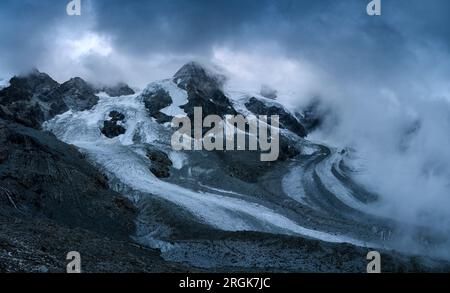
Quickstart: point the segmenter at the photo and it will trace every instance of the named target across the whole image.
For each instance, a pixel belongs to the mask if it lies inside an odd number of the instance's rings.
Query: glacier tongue
[[[129,188],[139,192],[144,196],[158,196],[184,208],[192,214],[197,220],[222,230],[231,231],[257,231],[283,234],[300,235],[330,242],[344,242],[364,246],[364,242],[347,237],[306,228],[285,216],[259,203],[254,202],[248,196],[226,196],[220,192],[216,193],[193,190],[171,183],[160,180],[150,172],[148,159],[140,148],[140,144],[164,143],[168,144],[171,131],[168,127],[161,125],[149,118],[139,94],[129,96],[115,98],[100,96],[99,102],[93,109],[81,112],[66,112],[45,123],[44,127],[54,133],[59,138],[80,148],[92,161]],[[126,133],[112,139],[107,138],[101,134],[100,127],[111,111],[118,111],[126,116],[124,123],[126,129]],[[174,103],[166,110],[166,114],[182,114],[180,107],[185,101],[185,97],[179,88],[173,88],[174,84],[170,81],[166,81],[159,84],[174,96]],[[170,156],[178,159],[177,165],[180,169],[186,161],[185,155],[172,152]]]

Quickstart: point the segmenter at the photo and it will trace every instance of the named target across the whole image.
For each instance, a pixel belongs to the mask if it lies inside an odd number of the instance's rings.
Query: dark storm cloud
[[[19,1],[15,0],[2,0],[0,3],[0,56],[0,66],[8,68],[10,70],[19,71],[34,65],[37,60],[45,57],[47,44],[45,44],[49,33],[57,26],[64,15],[61,13],[65,11],[65,1],[45,1],[23,0]]]
[[[383,17],[367,17],[364,10],[369,0],[348,0],[344,1],[328,0],[317,1],[305,0],[233,0],[221,1],[199,0],[176,0],[154,1],[136,0],[132,1],[110,0],[92,0],[97,16],[97,29],[117,36],[117,45],[139,52],[155,50],[165,50],[182,52],[207,50],[212,44],[229,43],[243,46],[266,39],[280,41],[286,49],[296,49],[302,45],[327,42],[329,38],[356,41],[356,46],[370,38],[381,42],[367,45],[384,46],[396,45],[391,41],[401,41],[400,36],[393,40],[389,39],[396,34],[404,34],[408,37],[420,39],[429,38],[450,46],[450,22],[447,14],[450,9],[450,1],[440,0],[425,1],[415,0],[383,0]]]
[[[351,66],[359,76],[358,69],[363,68],[372,74],[382,72],[388,67],[401,70],[409,55],[410,43],[419,43],[441,47],[448,52],[450,45],[450,21],[447,14],[450,9],[450,1],[442,0],[423,1],[419,0],[384,0],[382,17],[368,17],[364,11],[369,0],[324,0],[320,1],[304,0],[151,0],[82,0],[83,17],[68,17],[65,13],[65,7],[69,0],[2,0],[0,4],[0,20],[2,68],[17,69],[38,64],[43,60],[51,60],[51,42],[49,38],[60,27],[79,29],[88,22],[88,29],[110,37],[116,50],[133,58],[145,57],[152,53],[208,57],[214,46],[224,46],[239,50],[274,44],[281,48],[279,53],[292,58],[305,57],[320,63],[331,72],[340,70],[344,66]]]
[[[274,33],[281,33],[282,26],[287,20],[293,24],[297,23],[299,19],[304,18],[310,13],[315,14],[320,13],[333,1],[308,1],[232,0],[225,1],[187,0],[149,1],[138,0],[125,3],[119,0],[113,0],[105,1],[101,0],[93,2],[97,12],[98,29],[114,34],[117,38],[117,44],[137,51],[156,50],[184,51],[194,50],[202,51],[209,48],[212,44],[227,42],[245,45],[260,38],[275,38]]]

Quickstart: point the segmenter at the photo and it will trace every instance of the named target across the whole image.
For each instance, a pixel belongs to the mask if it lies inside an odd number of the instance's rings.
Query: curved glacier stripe
[[[257,231],[287,234],[297,234],[329,242],[342,243],[349,243],[361,246],[367,245],[358,240],[304,228],[287,218],[261,205],[251,202],[236,198],[223,196],[211,193],[205,193],[193,191],[157,179],[149,170],[145,159],[124,147],[113,147],[109,145],[105,148],[101,146],[91,146],[84,145],[80,146],[88,151],[94,160],[117,177],[120,181],[132,188],[140,191],[157,195],[185,208],[201,220],[220,229],[228,231]],[[255,221],[261,224],[256,226]]]
[[[137,132],[148,136],[147,142],[151,142],[151,137],[156,137],[154,133],[160,126],[147,116],[143,105],[137,96],[130,96],[118,99],[110,98],[101,98],[98,105],[93,110],[74,113],[68,112],[55,118],[44,126],[55,133],[60,139],[77,146],[88,154],[89,158],[130,188],[164,198],[188,210],[196,217],[202,221],[223,230],[230,231],[257,231],[292,235],[295,234],[334,243],[349,243],[360,246],[367,246],[367,243],[347,237],[309,229],[301,226],[282,215],[262,205],[240,198],[209,193],[194,191],[157,179],[149,170],[149,160],[133,148],[132,136]],[[127,133],[114,139],[107,139],[101,135],[99,128],[111,110],[118,110],[126,114]]]
[[[290,170],[288,174],[283,177],[282,182],[282,187],[284,192],[290,197],[296,201],[303,205],[310,205],[307,201],[307,196],[303,186],[303,182],[302,182],[304,170],[302,167],[295,167]]]
[[[325,188],[333,194],[343,203],[349,207],[357,210],[364,211],[368,209],[368,207],[354,197],[351,190],[344,186],[341,181],[337,179],[331,171],[334,165],[339,163],[341,156],[337,153],[333,153],[331,156],[320,162],[316,165],[315,169],[321,181]]]

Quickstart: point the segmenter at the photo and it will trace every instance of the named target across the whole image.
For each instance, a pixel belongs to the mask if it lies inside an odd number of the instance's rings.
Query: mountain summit
[[[175,83],[182,89],[187,90],[190,88],[194,88],[202,91],[208,94],[218,89],[221,89],[226,80],[225,76],[208,68],[205,66],[197,62],[189,62],[180,68],[176,73],[173,78]]]

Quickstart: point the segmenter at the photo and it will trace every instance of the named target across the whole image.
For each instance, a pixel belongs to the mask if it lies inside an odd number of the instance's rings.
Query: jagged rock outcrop
[[[8,105],[4,105],[0,104],[0,118],[22,124],[29,127],[35,128],[37,129],[41,127],[41,123],[45,120],[45,116],[41,108],[37,102],[23,101],[16,101]]]
[[[0,91],[0,118],[16,122],[34,128],[39,128],[42,122],[51,118],[59,112],[65,110],[63,101],[60,98],[55,100],[49,97],[60,85],[47,74],[34,70],[26,76],[14,77],[9,82],[10,85]]]
[[[292,115],[280,106],[274,105],[276,104],[271,105],[267,104],[256,98],[252,97],[245,105],[247,109],[256,115],[268,115],[266,116],[274,115],[278,115],[280,120],[280,127],[289,130],[294,133],[301,137],[306,137],[307,134],[302,124]]]
[[[161,110],[171,105],[174,102],[168,92],[161,88],[157,88],[151,91],[145,92],[142,95],[145,107],[148,111],[150,116],[156,119],[159,123],[163,123],[170,122],[173,117],[167,115],[161,112]]]
[[[75,77],[64,83],[54,91],[53,91],[51,96],[53,100],[55,100],[61,97],[68,109],[71,109],[75,111],[82,111],[87,110],[91,108],[96,105],[99,99],[95,94],[95,89],[81,78]]]
[[[80,111],[90,109],[98,102],[98,98],[95,94],[94,89],[81,78],[74,78],[62,84],[61,85],[46,74],[35,69],[27,75],[14,77],[9,81],[10,85],[0,91],[0,118],[12,121],[36,129],[40,129],[43,122],[51,119],[55,116],[71,109],[75,111]]]
[[[211,115],[217,115],[221,116],[229,114],[230,115],[235,115],[237,113],[229,99],[225,95],[222,90],[222,87],[225,81],[225,77],[217,73],[214,73],[208,70],[201,65],[195,62],[191,62],[183,66],[173,77],[174,82],[182,89],[186,90],[188,95],[188,103],[182,107],[188,116],[193,120],[194,112],[194,107],[202,107],[204,116]]]
[[[11,101],[14,100],[24,100],[30,98],[36,98],[40,100],[45,100],[47,96],[51,94],[55,89],[59,87],[59,83],[54,80],[48,75],[44,73],[39,72],[37,69],[33,69],[28,75],[20,76],[16,76],[12,78],[9,83],[11,85],[5,89],[3,93],[5,97],[5,100]]]
[[[209,70],[199,63],[195,62],[190,62],[181,67],[175,74],[173,78],[174,82],[181,88],[185,90],[191,89],[195,89],[200,91],[207,95],[211,95],[216,91],[221,89],[224,84],[226,77],[218,73]]]
[[[173,164],[168,155],[162,151],[161,151],[156,148],[149,146],[147,146],[147,156],[152,163],[151,162],[150,170],[156,177],[161,178],[166,178],[170,177],[170,168],[171,168]]]
[[[105,136],[109,138],[113,138],[123,134],[126,132],[126,129],[122,124],[125,119],[125,115],[121,113],[116,111],[112,111],[108,116],[112,119],[104,121],[104,125],[101,131]]]

